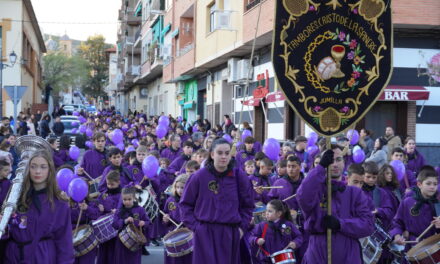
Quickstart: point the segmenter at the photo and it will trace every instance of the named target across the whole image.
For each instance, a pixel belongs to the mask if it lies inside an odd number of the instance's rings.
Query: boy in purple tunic
[[[182,151],[180,147],[181,145],[181,140],[179,136],[175,134],[174,134],[170,136],[170,138],[171,146],[165,149],[161,152],[161,157],[166,158],[167,158],[172,162],[179,156]]]
[[[249,226],[254,206],[252,185],[245,175],[241,174],[239,168],[233,168],[231,161],[231,146],[225,139],[221,138],[214,141],[211,147],[210,155],[204,167],[191,176],[185,187],[184,193],[180,202],[182,219],[185,225],[194,231],[194,240],[193,263],[230,264],[240,264],[240,240],[244,230]]]
[[[181,223],[180,207],[179,203],[184,190],[185,185],[190,175],[184,174],[180,174],[176,179],[171,190],[172,194],[167,200],[164,207],[164,211],[165,215],[163,217],[163,221],[167,227],[168,231],[172,231],[177,227],[171,223],[170,219],[177,223]],[[165,264],[192,264],[192,253],[179,257],[172,257],[168,256],[166,250],[165,250],[164,254]]]
[[[399,180],[400,190],[400,192],[404,195],[411,190],[410,189],[410,188],[417,185],[417,180],[414,174],[411,170],[407,169],[406,168],[406,173],[405,173],[403,178]],[[404,162],[404,150],[399,147],[392,149],[391,157],[391,161],[395,160],[399,160],[403,162]]]
[[[295,142],[294,153],[301,161],[301,165],[302,171],[306,171],[306,172],[310,169],[313,158],[314,157],[309,157],[309,155],[306,151],[307,143],[308,139],[304,136],[298,136],[295,138]]]
[[[135,188],[131,187],[122,189],[122,203],[121,207],[117,210],[114,216],[113,227],[118,230],[121,231],[129,226],[127,225],[133,224],[136,228],[141,229],[141,233],[145,233],[144,228],[147,228],[150,223],[149,219],[146,213],[145,209],[137,205],[135,201]],[[118,237],[116,241],[115,252],[115,263],[126,263],[141,264],[141,250],[144,245],[139,245],[139,249],[135,251],[132,251],[123,244]]]
[[[258,252],[256,264],[261,263],[271,263],[270,255],[287,248],[295,250],[301,246],[302,242],[302,237],[301,233],[293,223],[292,217],[290,214],[289,208],[281,200],[272,200],[267,204],[266,215],[267,221],[264,221],[255,226],[249,238],[250,245],[253,246],[253,252]],[[257,246],[259,250],[256,250]]]
[[[258,202],[267,203],[270,199],[268,195],[270,190],[262,188],[267,187],[274,185],[275,177],[270,177],[273,167],[273,162],[269,158],[265,158],[260,161],[260,169],[254,173],[254,175],[249,176],[249,180],[250,179],[255,191],[254,196],[254,202],[256,203]]]
[[[7,159],[1,159],[0,162],[0,205],[3,205],[4,201],[6,200],[9,189],[11,185],[11,181],[7,178],[11,172],[11,166]],[[0,237],[0,256],[3,256],[5,253],[6,241],[4,238],[3,241]],[[4,263],[2,258],[0,258],[0,259],[0,264]]]
[[[97,219],[100,215],[99,211],[97,207],[92,205],[88,205],[87,202],[77,203],[71,199],[70,201],[71,217],[72,227],[76,227],[78,220],[81,225],[88,224],[90,225],[92,221]],[[95,247],[94,249],[84,255],[79,257],[75,257],[75,264],[94,264],[95,262],[98,250],[98,247]],[[81,219],[79,219],[80,211],[82,209]],[[74,233],[74,229],[72,232]]]
[[[364,183],[362,189],[365,195],[370,199],[373,206],[373,215],[378,219],[381,226],[385,231],[388,231],[391,223],[392,218],[394,217],[391,199],[386,191],[376,185],[379,171],[377,164],[371,161],[363,163],[364,173],[365,171],[364,179]]]
[[[183,145],[183,153],[182,153],[172,162],[168,168],[168,172],[173,174],[178,175],[180,171],[187,161],[191,159],[192,152],[193,154],[194,144],[190,141],[185,141]]]
[[[23,189],[18,200],[17,211],[10,220],[9,225],[10,240],[8,242],[6,249],[7,254],[3,255],[2,257],[6,263],[68,264],[72,264],[74,260],[71,218],[68,203],[64,199],[60,191],[57,186],[55,175],[55,170],[52,158],[49,153],[42,151],[36,151],[29,159],[28,166],[25,170]]]
[[[125,167],[121,166],[122,160],[122,151],[115,147],[113,147],[109,149],[108,153],[110,164],[110,165],[105,168],[103,172],[103,177],[101,179],[98,189],[100,192],[104,192],[107,188],[106,183],[106,178],[104,175],[106,175],[112,170],[114,170],[119,171],[120,175],[120,184],[122,188],[134,182],[133,176],[132,176],[130,171]]]
[[[101,215],[114,214],[119,206],[121,196],[120,177],[118,171],[110,171],[108,175],[106,175],[107,180],[106,182],[107,186],[107,190],[105,192],[101,193],[94,205],[97,207]],[[119,237],[116,237],[100,244],[98,250],[98,255],[97,264],[110,264],[115,263],[114,252],[116,241]]]
[[[241,168],[243,168],[244,163],[248,160],[253,160],[255,155],[253,148],[255,141],[256,140],[252,137],[247,137],[245,140],[245,149],[238,151],[235,157],[236,157],[236,164]]]
[[[101,132],[98,132],[93,135],[93,139],[94,149],[87,150],[85,153],[78,169],[77,172],[78,175],[84,175],[84,171],[88,173],[93,179],[95,179],[101,176],[108,163],[105,151],[105,143],[106,141],[105,134]]]
[[[436,208],[439,202],[435,195],[437,191],[438,177],[434,169],[430,166],[424,166],[420,171],[417,180],[417,186],[413,188],[413,192],[412,195],[404,199],[400,205],[396,214],[393,220],[392,227],[390,234],[396,244],[402,245],[406,245],[406,250],[409,250],[414,244],[405,244],[405,241],[414,241],[418,236],[422,234],[427,227],[433,224],[435,228],[431,228],[420,240],[420,241],[439,232],[440,226],[440,220]]]
[[[364,237],[370,236],[374,230],[374,223],[373,216],[367,202],[368,200],[359,188],[348,186],[340,181],[344,166],[344,161],[341,148],[336,145],[332,145],[330,150],[324,152],[319,165],[310,171],[308,175],[302,182],[297,192],[297,199],[305,218],[305,230],[310,233],[309,244],[303,259],[303,264],[322,264],[327,263],[327,240],[326,231],[328,228],[332,229],[332,263],[344,263],[348,260],[353,264],[363,264],[360,245],[358,239]],[[327,167],[332,180],[332,214],[328,216],[326,197],[327,191],[326,181]]]

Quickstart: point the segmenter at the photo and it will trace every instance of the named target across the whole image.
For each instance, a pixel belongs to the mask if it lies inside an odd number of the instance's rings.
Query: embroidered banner
[[[392,43],[391,0],[277,0],[272,52],[272,59],[278,83],[284,92],[289,103],[300,117],[319,134],[326,136],[331,136],[346,130],[364,116],[381,94],[383,89],[387,86],[392,72]]]

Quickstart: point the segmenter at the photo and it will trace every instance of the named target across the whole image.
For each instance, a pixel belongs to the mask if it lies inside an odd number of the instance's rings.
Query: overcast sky
[[[116,43],[118,10],[123,2],[120,0],[31,0],[38,21],[43,34],[63,35],[65,32],[71,39],[84,40],[89,36],[97,34],[103,34],[107,43]],[[87,23],[85,24],[74,24],[76,23]]]

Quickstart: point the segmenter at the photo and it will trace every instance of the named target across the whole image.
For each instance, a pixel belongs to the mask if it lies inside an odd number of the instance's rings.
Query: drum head
[[[108,219],[113,217],[113,214],[108,214],[110,215],[105,215],[92,222],[93,227],[94,226],[99,224],[108,220]]]
[[[84,225],[79,227],[77,232],[75,236],[73,238],[73,243],[75,244],[83,240],[89,234],[90,230],[88,225]],[[75,232],[75,230],[72,231]]]
[[[440,247],[438,243],[440,240],[440,234],[436,234],[425,239],[412,248],[407,252],[408,259],[411,260],[421,259],[429,256],[440,249]]]
[[[177,243],[175,242],[186,240],[192,236],[193,235],[189,232],[180,232],[172,235],[165,240],[165,243]]]
[[[261,206],[263,207],[258,207],[254,209],[253,213],[261,213],[266,211],[266,206]]]

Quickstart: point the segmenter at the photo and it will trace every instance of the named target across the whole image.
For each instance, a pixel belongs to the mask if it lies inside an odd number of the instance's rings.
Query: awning
[[[385,101],[411,101],[424,100],[428,100],[430,92],[422,86],[405,86],[391,85],[386,87],[384,91],[381,95],[378,100]]]
[[[266,102],[269,103],[280,101],[284,101],[285,100],[285,96],[284,95],[281,91],[277,91],[277,92],[268,93],[266,96]]]
[[[170,32],[171,27],[171,23],[170,23],[166,25],[163,29],[161,33],[162,35],[166,35],[168,32],[169,30]]]
[[[259,106],[260,104],[260,99],[251,98],[251,99],[244,101],[242,101],[243,106],[244,105],[251,106]]]
[[[195,104],[194,101],[189,101],[191,102],[185,102],[183,106],[184,109],[189,109],[193,108]]]

